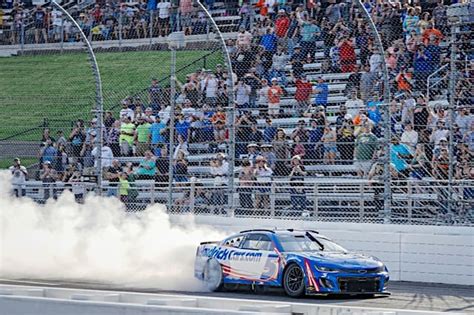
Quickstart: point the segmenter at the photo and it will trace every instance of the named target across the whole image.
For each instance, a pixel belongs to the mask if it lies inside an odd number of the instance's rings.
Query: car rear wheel
[[[223,284],[223,281],[222,268],[220,264],[217,260],[213,259],[209,259],[206,263],[204,270],[204,274],[203,279],[207,287],[210,291],[218,291],[222,288]]]
[[[290,264],[286,269],[283,278],[283,287],[287,295],[291,297],[298,297],[303,296],[305,292],[304,273],[300,266],[296,264]]]

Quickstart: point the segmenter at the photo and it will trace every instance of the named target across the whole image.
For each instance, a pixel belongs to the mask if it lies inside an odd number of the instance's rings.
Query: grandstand
[[[316,6],[282,2],[269,6],[272,1],[238,3],[227,1],[207,4],[210,14],[224,36],[232,65],[233,74],[228,74],[223,61],[202,64],[198,69],[185,65],[177,76],[176,119],[170,118],[170,103],[166,76],[158,78],[159,85],[137,87],[133,93],[119,101],[110,101],[110,111],[103,127],[83,128],[84,146],[87,132],[104,129],[106,143],[121,167],[115,168],[109,159],[103,172],[107,192],[114,191],[117,169],[122,167],[135,179],[132,197],[127,202],[129,208],[140,208],[149,203],[174,201],[171,211],[233,215],[304,217],[321,219],[381,222],[388,216],[383,202],[390,197],[391,222],[439,223],[453,220],[460,224],[471,224],[474,206],[474,110],[472,94],[472,21],[449,25],[447,16],[461,4],[421,2],[416,6],[368,1],[363,2],[382,37],[384,56],[357,2],[320,1]],[[71,1],[67,5],[75,18],[91,21],[80,26],[92,42],[124,47],[162,41],[170,32],[183,31],[189,40],[198,42],[212,33],[211,23],[197,10],[187,17],[189,2],[169,3],[168,10],[151,7],[144,2],[108,2],[102,6],[89,3]],[[38,38],[29,19],[25,19],[23,36],[12,35],[16,28],[7,29],[0,42],[21,49],[18,37],[33,45],[57,45],[60,40],[76,41],[76,36]],[[85,175],[95,175],[92,152],[86,157],[69,147],[65,153]],[[27,193],[40,201],[44,199],[43,183],[38,177],[28,185]],[[136,131],[136,140],[129,143],[135,149],[124,152],[124,139],[117,136],[126,127]],[[54,190],[60,191],[70,175],[57,176]],[[58,166],[57,157],[45,156],[43,147],[39,167],[47,160]],[[389,78],[388,87],[383,78],[383,62],[387,66]],[[170,121],[174,121],[175,139],[170,139]],[[171,193],[167,190],[168,180],[176,185]],[[133,128],[122,117],[131,115]],[[390,154],[389,173],[383,170]],[[4,10],[8,14],[21,9],[15,7]],[[143,157],[146,150],[151,150],[152,157]],[[383,184],[390,180],[390,192]],[[53,28],[52,24],[46,27],[49,35]],[[385,99],[386,88],[392,100]],[[175,156],[168,156],[172,146]],[[70,166],[62,165],[63,172]]]

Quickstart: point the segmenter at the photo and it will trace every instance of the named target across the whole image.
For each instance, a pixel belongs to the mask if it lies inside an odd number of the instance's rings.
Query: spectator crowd
[[[56,180],[68,181],[75,172],[92,173],[98,156],[95,148],[99,132],[103,129],[102,165],[107,180],[121,188],[109,192],[127,200],[127,186],[136,179],[147,179],[166,184],[172,169],[174,182],[179,185],[194,176],[214,178],[214,186],[224,186],[229,177],[229,163],[235,163],[240,184],[240,206],[251,208],[268,208],[268,183],[275,177],[286,177],[291,184],[293,206],[304,204],[301,183],[307,176],[327,175],[316,166],[346,165],[354,167],[347,173],[335,170],[332,174],[373,179],[382,178],[386,128],[390,130],[390,172],[394,179],[449,179],[450,164],[454,165],[454,179],[474,179],[474,116],[472,80],[472,47],[470,38],[462,32],[456,36],[458,46],[454,112],[448,111],[446,71],[437,71],[450,62],[449,31],[446,13],[448,1],[363,1],[363,5],[374,21],[383,41],[384,55],[377,45],[369,24],[354,1],[245,1],[237,8],[240,18],[239,30],[235,38],[226,40],[227,50],[231,58],[233,73],[229,78],[226,66],[218,64],[212,69],[199,69],[195,72],[173,78],[178,88],[175,110],[171,110],[168,87],[162,86],[158,78],[152,78],[144,99],[132,95],[123,100],[120,111],[108,111],[103,117],[103,128],[98,127],[96,118],[86,122],[78,120],[72,130],[52,136],[47,128],[43,135],[40,157],[41,165],[54,168]],[[83,30],[108,39],[116,39],[117,15],[128,21],[123,23],[125,37],[146,37],[151,9],[159,13],[155,31],[164,36],[181,24],[189,35],[201,32],[194,23],[199,20],[184,14],[193,7],[190,1],[182,1],[176,7],[167,2],[139,2],[134,9],[113,1],[107,1],[80,15]],[[208,201],[215,205],[227,203],[223,190],[210,195]],[[230,122],[229,98],[235,101],[235,123]],[[388,69],[390,86],[383,86],[384,63]],[[441,81],[435,89],[429,86],[428,78],[434,77]],[[393,100],[389,103],[384,102],[384,89],[389,89]],[[230,157],[229,145],[235,140],[235,155]],[[210,0],[205,3],[212,10],[216,4]],[[171,112],[175,113],[174,126],[171,126]],[[170,126],[174,129],[174,139],[170,139]],[[197,175],[197,166],[207,168]]]

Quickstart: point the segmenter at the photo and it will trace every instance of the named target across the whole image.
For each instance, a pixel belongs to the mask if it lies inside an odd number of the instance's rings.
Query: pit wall
[[[261,228],[272,229],[276,228],[281,229],[309,229],[316,230],[329,237],[350,250],[376,256],[386,264],[390,272],[391,280],[423,282],[451,284],[474,285],[474,228],[470,227],[438,226],[421,226],[378,224],[344,223],[337,223],[291,220],[256,219],[209,216],[199,216],[194,218],[196,225],[210,226],[225,233],[237,232],[241,230]],[[171,216],[172,223],[190,219],[183,216]],[[214,241],[212,240],[198,240],[202,241]]]

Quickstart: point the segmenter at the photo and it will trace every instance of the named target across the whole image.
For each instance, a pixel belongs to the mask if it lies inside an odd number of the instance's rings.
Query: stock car
[[[225,287],[234,287],[240,284],[245,285],[269,287],[282,287],[287,295],[291,297],[299,297],[305,295],[330,295],[334,294],[365,295],[388,295],[387,286],[389,279],[389,274],[385,265],[377,258],[350,252],[326,237],[313,230],[296,230],[292,229],[282,230],[253,229],[242,231],[219,242],[201,242],[197,249],[194,269],[195,277],[203,281],[211,291],[217,291]]]

